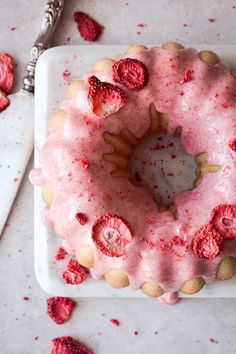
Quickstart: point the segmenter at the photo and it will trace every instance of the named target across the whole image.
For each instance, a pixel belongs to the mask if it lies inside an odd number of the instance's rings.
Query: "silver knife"
[[[49,0],[45,8],[43,20],[39,35],[31,51],[31,59],[26,67],[27,75],[23,80],[23,86],[21,90],[16,93],[9,96],[10,104],[6,110],[0,113],[0,236],[1,234],[15,197],[20,184],[33,149],[34,141],[34,84],[35,68],[38,58],[46,49],[50,47],[52,36],[63,10],[65,0]]]

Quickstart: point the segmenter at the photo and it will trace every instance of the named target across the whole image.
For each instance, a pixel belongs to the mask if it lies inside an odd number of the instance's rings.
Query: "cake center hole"
[[[228,218],[224,218],[223,217],[222,222],[225,227],[232,227],[233,223],[233,220],[232,220]]]
[[[195,178],[195,173],[196,165],[194,160],[194,156],[189,155],[183,152],[181,146],[179,137],[172,137],[162,133],[154,135],[151,135],[141,142],[135,150],[132,160],[131,168],[133,180],[134,180],[136,185],[139,185],[149,187],[153,191],[155,201],[159,204],[169,205],[173,200],[174,196],[184,191],[191,190],[193,187],[193,182]]]

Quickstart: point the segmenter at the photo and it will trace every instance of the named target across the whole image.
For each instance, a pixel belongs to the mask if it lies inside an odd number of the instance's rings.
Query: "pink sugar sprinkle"
[[[209,18],[208,20],[211,24],[212,23],[217,21],[213,18]]]
[[[117,327],[120,326],[120,322],[116,319],[110,319],[110,321],[113,325]]]

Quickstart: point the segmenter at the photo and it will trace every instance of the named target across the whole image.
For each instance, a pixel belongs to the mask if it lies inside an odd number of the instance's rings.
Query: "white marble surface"
[[[184,300],[172,308],[160,306],[155,300],[145,299],[81,299],[70,321],[62,326],[55,325],[46,315],[45,302],[47,295],[40,288],[35,279],[33,265],[33,198],[32,189],[26,176],[23,182],[3,236],[0,242],[0,265],[1,293],[0,300],[0,354],[44,354],[49,353],[50,339],[62,335],[71,335],[81,339],[97,354],[121,353],[128,354],[158,353],[165,354],[205,353],[232,354],[236,353],[236,321],[235,310],[236,300]],[[212,44],[235,44],[236,20],[236,1],[222,0],[195,1],[185,0],[168,1],[164,0],[144,2],[140,0],[115,1],[101,0],[91,1],[87,0],[68,0],[64,17],[54,41],[56,46],[67,42],[66,38],[71,37],[70,44],[82,44],[71,18],[74,10],[79,8],[91,14],[106,27],[99,43],[112,44],[139,42],[157,43],[170,39],[180,40],[185,44],[201,43]],[[14,89],[19,88],[24,64],[28,58],[28,51],[39,28],[40,18],[45,1],[41,0],[6,0],[0,2],[0,15],[1,31],[0,51],[6,51],[12,54],[17,64]],[[109,322],[110,317],[120,319],[121,327],[114,327]],[[138,23],[148,24],[143,28],[137,28]],[[216,22],[210,23],[207,18],[215,18]],[[29,296],[29,301],[22,301],[23,296]],[[210,338],[214,338],[219,343],[211,343]],[[132,335],[135,330],[139,332],[138,336]],[[10,27],[16,27],[16,31],[11,31]],[[137,31],[143,32],[138,36]]]

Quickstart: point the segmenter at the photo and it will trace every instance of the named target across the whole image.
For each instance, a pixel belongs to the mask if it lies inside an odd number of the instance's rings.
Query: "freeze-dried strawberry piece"
[[[74,20],[77,24],[77,26],[78,30],[83,38],[88,41],[96,41],[96,40],[101,33],[104,27],[102,26],[94,20],[88,15],[82,12],[75,12],[74,15]]]
[[[149,75],[146,66],[140,61],[136,59],[126,58],[127,59],[122,59],[114,63],[112,67],[113,71],[113,80],[118,83],[122,84],[130,90],[140,90],[147,84],[149,77]]]
[[[173,254],[178,257],[180,258],[184,256],[189,250],[190,249],[189,245],[185,240],[180,237],[176,235],[177,236],[173,236],[170,241],[170,248]]]
[[[132,240],[132,236],[131,229],[127,221],[122,218],[118,216],[109,214],[105,214],[98,219],[93,226],[92,231],[92,238],[94,242],[101,252],[108,256],[113,257],[119,257],[125,254],[125,246]]]
[[[0,112],[4,110],[10,103],[9,99],[8,98],[4,92],[0,90]]]
[[[236,151],[236,138],[234,138],[230,140],[229,143],[229,147],[234,151]]]
[[[80,342],[69,336],[66,336],[62,337],[54,338],[51,343],[51,354],[91,354],[93,353]]]
[[[184,73],[184,74],[180,82],[182,84],[189,82],[192,80],[192,71],[190,70],[186,70]]]
[[[194,233],[192,244],[193,252],[200,258],[204,258],[210,260],[214,259],[220,252],[221,251],[223,238],[220,235],[211,225],[207,224],[202,226]]]
[[[236,239],[236,206],[234,205],[219,205],[213,209],[211,215],[210,223],[215,229],[223,238],[230,239]]]
[[[124,105],[127,100],[127,97],[125,92],[117,86],[111,84],[106,82],[101,82],[96,76],[91,76],[88,80],[89,84],[88,97],[88,101],[91,108],[94,114],[99,117],[104,118],[116,112]]]
[[[58,260],[62,260],[66,257],[65,256],[67,253],[64,248],[60,247],[59,247],[57,251],[57,254],[55,256],[55,260],[60,261]]]
[[[69,298],[67,297],[52,297],[47,299],[47,312],[49,316],[54,322],[58,324],[62,324],[63,323],[69,319],[75,306],[75,302]]]
[[[85,280],[86,276],[87,275],[85,270],[77,261],[70,259],[66,265],[65,268],[62,273],[62,277],[66,282],[67,284],[76,285],[81,283]]]
[[[82,225],[84,225],[88,222],[88,218],[87,215],[83,214],[85,213],[78,212],[76,215],[76,218],[78,222]]]
[[[4,53],[0,53],[0,89],[6,93],[7,93],[11,90],[13,83],[13,65],[11,57],[8,54]]]

